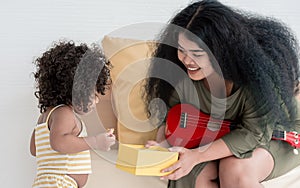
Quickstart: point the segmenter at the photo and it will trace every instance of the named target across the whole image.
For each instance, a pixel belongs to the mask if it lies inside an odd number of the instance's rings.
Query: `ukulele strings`
[[[184,119],[180,119],[180,122],[187,122],[197,124],[198,122],[201,123],[206,124],[210,122],[210,123],[219,124],[230,126],[231,124],[230,122],[222,121],[218,121],[204,120],[200,119],[202,118],[196,119],[189,119],[189,118],[185,120]]]
[[[191,116],[191,119],[195,119],[199,120],[198,119],[205,120],[209,120],[212,118],[210,116],[206,117],[208,116],[204,116],[198,115],[199,116],[195,115],[191,115],[189,113],[187,117],[190,118]],[[231,123],[230,122],[214,118],[212,120],[216,121],[220,121],[221,122],[222,121],[227,123]],[[182,115],[179,116],[182,117]]]
[[[229,127],[231,124],[230,122],[222,121],[221,120],[217,121],[216,120],[212,121],[208,118],[203,117],[195,116],[197,118],[188,118],[193,116],[190,116],[186,119],[180,118],[180,124],[187,123],[185,124],[189,124],[189,126],[196,127],[201,127],[205,128],[207,127],[216,128],[220,128],[220,129]],[[211,123],[213,123],[208,126],[207,126],[209,122]],[[212,125],[215,124],[220,124],[220,126],[216,125]]]

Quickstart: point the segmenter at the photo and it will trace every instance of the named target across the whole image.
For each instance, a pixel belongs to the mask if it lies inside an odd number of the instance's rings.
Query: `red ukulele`
[[[193,106],[189,104],[177,104],[169,110],[167,117],[165,135],[167,140],[171,145],[176,146],[180,146],[188,148],[194,148],[203,145],[207,144],[221,137],[230,132],[230,129],[234,126],[231,122],[227,120],[223,120],[215,119],[211,118],[209,114],[203,113]]]
[[[193,148],[201,146],[209,143],[221,137],[230,132],[230,130],[236,125],[229,120],[216,119],[212,118],[209,114],[203,113],[193,106],[189,104],[177,104],[169,110],[167,117],[166,124],[165,135],[168,142],[173,146],[179,146],[187,148]],[[282,140],[288,142],[292,146],[296,148],[300,148],[300,145],[297,132],[289,132],[277,130],[274,130],[272,137],[272,139],[277,140]]]

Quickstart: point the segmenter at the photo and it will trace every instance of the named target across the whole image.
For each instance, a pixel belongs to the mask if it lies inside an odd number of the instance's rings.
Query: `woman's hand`
[[[168,149],[173,152],[179,152],[179,160],[171,166],[167,168],[162,170],[162,172],[169,172],[174,171],[174,172],[168,175],[161,177],[161,179],[177,180],[178,179],[186,175],[192,170],[194,166],[198,164],[199,152],[196,150],[188,149],[181,147],[173,147]]]

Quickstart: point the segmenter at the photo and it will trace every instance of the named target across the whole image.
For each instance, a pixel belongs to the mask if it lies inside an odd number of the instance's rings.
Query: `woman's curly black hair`
[[[148,78],[145,87],[145,100],[147,108],[154,98],[160,98],[168,105],[170,95],[174,92],[174,88],[164,80],[156,78],[152,75],[163,75],[168,80],[173,80],[175,83],[180,81],[179,75],[176,77],[172,71],[165,71],[170,69],[169,63],[161,63],[161,59],[168,60],[176,65],[186,72],[186,69],[179,60],[177,56],[178,37],[179,33],[185,30],[190,32],[202,40],[206,47],[200,46],[210,51],[216,59],[212,64],[216,71],[226,79],[232,81],[237,87],[244,87],[250,93],[255,102],[258,113],[263,114],[270,110],[269,120],[274,120],[279,124],[288,126],[292,125],[297,112],[294,99],[295,93],[299,81],[299,57],[298,44],[296,38],[287,26],[277,20],[272,18],[268,18],[233,9],[215,0],[204,0],[191,4],[174,16],[168,25],[161,33],[154,56],[153,60],[150,66]],[[175,31],[174,26],[184,29]],[[151,112],[147,109],[150,116]]]
[[[101,49],[96,45],[89,47],[85,44],[75,45],[74,41],[63,42],[65,41],[60,41],[47,51],[42,54],[42,56],[37,58],[34,62],[36,66],[36,72],[33,74],[36,82],[36,90],[34,94],[38,98],[40,111],[41,113],[46,111],[48,107],[53,107],[60,104],[66,104],[75,107],[81,111],[86,112],[89,110],[88,108],[95,96],[95,91],[104,95],[106,90],[109,86],[110,82],[110,72],[111,64],[106,59]]]

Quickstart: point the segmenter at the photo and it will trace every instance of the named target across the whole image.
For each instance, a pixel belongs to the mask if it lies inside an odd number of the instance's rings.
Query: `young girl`
[[[256,188],[263,187],[262,182],[283,175],[300,164],[300,156],[294,146],[299,147],[298,140],[298,135],[294,135],[293,131],[300,132],[300,117],[299,102],[296,98],[299,82],[299,61],[297,40],[285,25],[273,19],[247,13],[226,6],[215,0],[204,0],[191,4],[175,15],[163,32],[157,46],[149,72],[149,78],[146,85],[146,102],[149,107],[149,114],[164,114],[160,105],[153,103],[154,99],[160,98],[172,112],[175,106],[183,105],[179,114],[183,123],[172,125],[172,119],[166,118],[159,129],[156,141],[149,141],[147,145],[166,144],[174,145],[170,150],[180,152],[179,161],[162,171],[172,173],[162,178],[169,179],[169,188],[245,188],[249,187]],[[193,135],[199,134],[204,121],[214,119],[220,120],[206,122],[207,131],[214,129],[223,120],[230,121],[234,123],[230,131],[222,137],[212,136],[209,142],[201,140],[190,148],[190,141],[195,141]],[[199,116],[190,113],[194,108],[211,117]],[[275,139],[287,138],[285,130],[291,135],[286,143]],[[200,124],[199,128],[190,134],[185,131]],[[208,138],[205,131],[202,138]],[[283,133],[282,137],[274,133]],[[185,110],[186,103],[189,108]],[[174,131],[172,126],[176,126]]]
[[[37,158],[37,175],[34,182],[33,187],[64,187],[81,188],[86,184],[88,176],[91,172],[91,166],[90,149],[109,150],[111,146],[115,143],[115,137],[112,130],[106,133],[102,133],[95,136],[87,136],[85,125],[80,119],[77,114],[86,114],[93,110],[101,95],[103,95],[110,81],[110,65],[99,48],[95,46],[91,48],[84,44],[76,46],[73,42],[59,42],[43,54],[42,57],[36,59],[35,64],[37,69],[34,75],[37,85],[35,95],[39,99],[40,116],[31,138],[30,148],[31,154]]]

